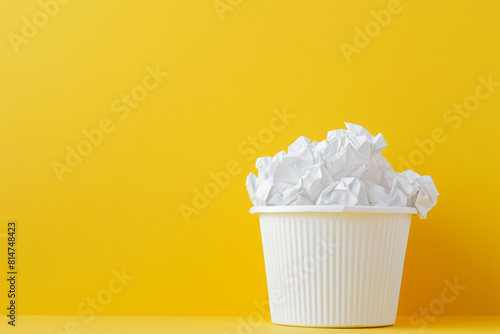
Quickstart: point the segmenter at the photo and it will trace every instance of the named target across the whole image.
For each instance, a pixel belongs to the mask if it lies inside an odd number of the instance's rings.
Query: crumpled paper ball
[[[417,209],[420,217],[425,218],[428,211],[435,205],[439,194],[430,176],[421,176],[410,169],[398,174],[393,170],[390,163],[380,153],[387,145],[382,135],[373,136],[360,125],[345,123],[347,128],[328,132],[326,140],[319,142],[315,141],[311,143],[309,139],[301,136],[285,151],[280,152],[273,157],[260,157],[256,162],[258,177],[253,173],[248,174],[246,184],[250,198],[254,206],[309,205],[381,206],[413,207]]]

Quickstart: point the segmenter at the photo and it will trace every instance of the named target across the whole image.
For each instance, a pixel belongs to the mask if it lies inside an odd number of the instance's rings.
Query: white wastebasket
[[[259,213],[272,322],[278,324],[297,326],[330,327],[363,327],[386,326],[395,323],[405,255],[412,214],[417,214],[416,209],[403,207],[357,207],[335,206],[261,206],[251,208],[250,213]]]

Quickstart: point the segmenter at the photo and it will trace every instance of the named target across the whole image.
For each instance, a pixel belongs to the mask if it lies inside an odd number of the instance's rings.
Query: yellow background
[[[480,76],[500,81],[499,1],[400,1],[401,10],[349,63],[340,48],[342,42],[354,44],[355,29],[375,20],[370,12],[388,8],[388,1],[233,1],[221,20],[211,1],[74,1],[61,5],[57,13],[16,53],[7,34],[21,34],[23,21],[41,10],[38,1],[2,0],[0,7],[0,232],[1,269],[6,267],[5,234],[8,220],[18,221],[18,305],[21,314],[76,314],[77,306],[106,287],[114,270],[124,269],[136,278],[98,314],[177,315],[234,315],[250,313],[267,294],[258,218],[247,213],[251,206],[244,184],[246,176],[255,167],[237,147],[269,126],[275,110],[285,109],[296,117],[257,153],[272,156],[302,135],[321,141],[329,130],[343,128],[343,121],[361,124],[374,134],[382,132],[389,145],[383,153],[396,169],[400,156],[409,157],[417,148],[415,141],[430,137],[436,127],[444,130],[446,137],[415,171],[432,176],[442,196],[425,221],[414,218],[408,246],[398,314],[411,314],[440,296],[446,278],[469,286],[455,302],[446,306],[443,314],[498,314],[500,249],[498,245],[498,164],[500,87],[455,129],[443,118],[446,110],[474,93]],[[81,131],[95,128],[108,117],[116,128],[75,168],[60,183],[52,167],[54,161],[64,163],[67,145],[74,147],[85,138]],[[181,204],[192,205],[193,189],[201,189],[212,180],[209,175],[225,169],[229,161],[237,161],[242,170],[187,225],[178,209]],[[142,82],[148,68],[157,66],[169,74],[123,121],[110,105]],[[0,284],[0,309],[5,312],[7,284],[3,277]]]

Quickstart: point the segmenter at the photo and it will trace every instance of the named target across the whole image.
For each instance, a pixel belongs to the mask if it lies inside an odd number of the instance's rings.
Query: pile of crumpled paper
[[[439,194],[430,176],[421,176],[410,169],[398,174],[393,170],[390,164],[380,152],[388,145],[381,134],[374,136],[360,125],[345,123],[348,130],[335,130],[328,133],[326,140],[310,142],[307,137],[300,137],[288,148],[288,152],[282,151],[272,157],[262,157],[257,159],[258,178],[253,172],[248,175],[246,183],[252,203],[257,206],[323,205],[413,207],[417,209],[421,218],[425,218],[428,211],[435,205]]]

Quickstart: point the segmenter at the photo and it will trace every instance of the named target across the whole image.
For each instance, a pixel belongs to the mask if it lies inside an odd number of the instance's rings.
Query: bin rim
[[[291,206],[255,206],[251,208],[249,212],[252,214],[257,213],[339,213],[343,212],[362,213],[383,213],[406,214],[416,214],[418,213],[417,209],[412,207],[380,206],[355,206],[333,205],[296,205]]]

